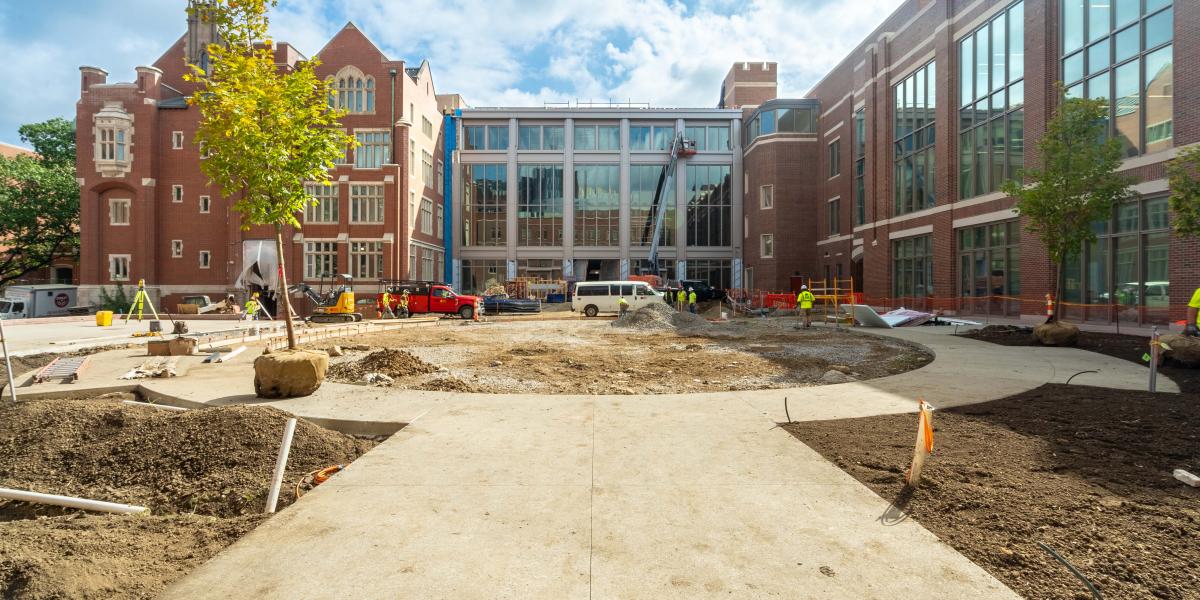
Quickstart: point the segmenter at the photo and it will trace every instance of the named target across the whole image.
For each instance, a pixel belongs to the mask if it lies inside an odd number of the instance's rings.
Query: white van
[[[588,281],[576,283],[570,309],[574,312],[582,311],[587,317],[593,317],[602,312],[615,313],[619,312],[618,299],[623,296],[629,304],[629,310],[634,311],[653,302],[665,303],[663,294],[655,290],[647,283],[636,281]]]

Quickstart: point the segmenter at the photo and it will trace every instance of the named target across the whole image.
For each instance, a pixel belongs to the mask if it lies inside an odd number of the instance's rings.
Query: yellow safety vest
[[[676,298],[678,302],[684,302],[686,298],[686,294],[683,290],[679,290],[676,295]]]
[[[799,293],[797,300],[801,309],[811,309],[815,300],[814,294],[806,290]]]
[[[628,304],[627,300],[623,297],[619,297],[618,302],[619,305],[628,305]]]
[[[688,295],[688,300],[689,304],[696,304],[697,302],[697,296],[695,292],[690,292]]]
[[[386,292],[383,292],[381,300],[382,304],[386,307],[386,306],[390,305],[391,299],[390,295]]]

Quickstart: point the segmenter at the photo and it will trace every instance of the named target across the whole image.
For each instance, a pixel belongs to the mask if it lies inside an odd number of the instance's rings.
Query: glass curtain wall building
[[[654,271],[648,260],[660,208],[663,216],[657,251],[657,273],[668,279],[695,277],[726,288],[738,282],[742,242],[741,187],[741,110],[727,109],[546,108],[464,109],[460,123],[463,145],[454,165],[454,214],[463,221],[455,228],[454,255],[460,262],[454,270],[464,290],[482,291],[481,287],[521,277],[578,280],[616,279]],[[672,181],[664,181],[671,145],[678,133],[694,141],[697,154],[678,160]],[[806,127],[815,121],[813,115],[805,111]],[[782,119],[794,128],[795,114]],[[660,183],[664,188],[656,204]]]

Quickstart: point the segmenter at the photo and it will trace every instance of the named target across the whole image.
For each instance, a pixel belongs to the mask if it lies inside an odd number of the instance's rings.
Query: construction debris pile
[[[679,312],[664,303],[653,302],[637,310],[625,313],[610,323],[612,327],[645,331],[664,330],[684,330],[697,331],[709,327],[707,320],[696,314],[685,312]]]
[[[475,393],[487,391],[480,388],[455,377],[438,377],[427,382],[415,385],[412,389],[432,391]]]
[[[417,375],[421,375],[436,372],[438,368],[403,350],[391,349],[381,349],[373,352],[359,359],[330,364],[327,374],[327,379],[347,383],[370,383],[378,385],[390,385],[392,380]],[[385,378],[377,377],[382,374]]]

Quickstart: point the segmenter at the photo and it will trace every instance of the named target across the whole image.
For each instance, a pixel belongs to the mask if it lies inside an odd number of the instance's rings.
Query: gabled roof
[[[313,57],[319,57],[330,45],[346,36],[352,36],[357,38],[364,42],[380,56],[385,61],[390,61],[386,54],[384,54],[374,42],[351,21],[349,21],[331,38],[326,43]]]

